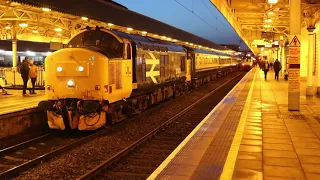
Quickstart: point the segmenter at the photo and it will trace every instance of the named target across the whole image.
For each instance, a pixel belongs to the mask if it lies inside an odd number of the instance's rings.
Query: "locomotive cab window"
[[[91,31],[86,31],[74,37],[69,43],[67,47],[74,48],[79,47],[83,47],[97,51],[105,55],[110,58],[122,58],[123,56],[123,43],[121,43],[112,35],[106,32],[102,31],[89,30]]]

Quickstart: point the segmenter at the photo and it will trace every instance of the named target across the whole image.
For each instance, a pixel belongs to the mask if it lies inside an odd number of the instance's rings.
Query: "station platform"
[[[173,152],[153,173],[148,179],[220,179],[251,180],[266,179],[264,180],[320,179],[320,99],[314,96],[310,97],[305,97],[305,91],[306,83],[301,81],[300,111],[288,111],[288,82],[281,77],[278,81],[274,80],[274,73],[269,71],[267,80],[265,82],[263,73],[258,67],[251,70],[207,116]]]
[[[33,95],[25,96],[27,97],[22,96],[22,90],[7,90],[9,95],[1,95],[0,98],[0,115],[11,113],[18,111],[23,111],[21,110],[29,109],[37,107],[39,102],[45,100],[45,91],[43,90],[39,90],[35,92],[38,94]]]

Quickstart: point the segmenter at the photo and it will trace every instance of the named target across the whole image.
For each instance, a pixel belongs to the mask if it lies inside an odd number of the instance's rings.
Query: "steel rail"
[[[194,103],[183,110],[168,120],[143,137],[133,143],[126,148],[122,150],[108,159],[104,161],[97,166],[93,169],[84,174],[78,178],[76,179],[79,180],[85,180],[90,179],[94,177],[100,173],[102,171],[107,168],[112,164],[130,152],[144,142],[152,137],[158,132],[167,126],[172,122],[185,114],[194,107],[199,104],[218,90],[223,87],[236,78],[242,74],[243,73],[239,73],[238,75],[227,81],[210,92],[198,100]]]
[[[55,150],[51,151],[50,152],[37,157],[22,164],[12,168],[8,170],[1,173],[0,174],[0,179],[7,179],[24,171],[51,158],[68,150],[73,148],[90,140],[96,137],[105,131],[102,129],[94,133],[84,137],[70,144],[65,145]]]
[[[31,139],[15,145],[5,148],[1,150],[0,151],[0,157],[5,156],[3,155],[8,154],[12,152],[17,151],[24,148],[25,147],[30,145],[31,144],[36,143],[42,140],[50,137],[51,136],[55,135],[57,133],[49,133],[42,135],[38,137]]]

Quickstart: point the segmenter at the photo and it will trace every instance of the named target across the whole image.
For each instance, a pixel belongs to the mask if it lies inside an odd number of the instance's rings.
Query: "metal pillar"
[[[290,41],[289,48],[289,68],[288,73],[289,71],[288,93],[288,110],[299,111],[300,107],[300,46],[301,24],[301,0],[290,0],[290,30],[289,43]]]
[[[308,40],[308,58],[307,75],[307,80],[306,95],[309,96],[313,95],[313,69],[314,51],[314,38],[313,29],[311,30],[308,29],[309,33]]]
[[[316,66],[317,81],[316,80],[317,88],[317,95],[320,95],[320,55],[317,55],[316,58],[316,63],[317,61],[316,65],[317,67]],[[318,48],[316,50],[319,52],[320,50],[319,46],[320,47],[318,44]],[[320,36],[320,33],[316,34],[318,35],[319,34]],[[318,40],[317,43],[320,43]],[[318,28],[320,27],[318,26],[317,26]],[[319,54],[320,54],[320,53],[317,53]]]
[[[12,26],[12,66],[14,69],[17,65],[17,43],[16,30],[16,26],[14,23]]]

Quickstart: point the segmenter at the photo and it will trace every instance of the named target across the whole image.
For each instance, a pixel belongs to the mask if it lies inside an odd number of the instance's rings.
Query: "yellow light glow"
[[[110,23],[106,24],[109,26],[114,26],[114,24]]]
[[[275,13],[271,11],[267,13],[270,15],[273,15]]]
[[[152,36],[156,37],[159,35],[155,34]]]
[[[60,33],[56,34],[59,36],[62,36],[62,34]]]
[[[168,38],[165,39],[169,41],[172,39],[168,37]]]
[[[186,42],[186,44],[189,44],[189,42]]]
[[[166,39],[166,36],[162,36],[162,39]]]
[[[22,27],[27,27],[29,25],[25,23],[20,23],[19,26]]]
[[[132,31],[133,29],[134,28],[129,28],[131,27],[127,28],[128,31]]]
[[[39,31],[38,30],[34,30],[31,32],[35,33],[39,33]]]
[[[7,29],[7,30],[12,28],[10,26],[6,26],[5,29]]]
[[[48,8],[42,8],[43,11],[48,12],[52,10]]]
[[[71,80],[68,80],[67,84],[69,85],[67,86],[73,86],[74,84],[75,83]]]
[[[177,40],[175,39],[172,41],[177,42]]]
[[[268,0],[268,3],[271,4],[275,4],[279,1],[277,0]]]
[[[81,73],[84,69],[84,67],[83,66],[79,66],[78,69]]]
[[[193,44],[194,43],[190,43],[191,47]]]
[[[81,17],[82,20],[87,21],[89,19],[86,17]]]
[[[58,66],[60,67],[57,67],[57,71],[60,72],[62,72],[63,68],[62,70],[62,67]]]
[[[272,19],[266,19],[265,22],[272,22]]]
[[[60,28],[55,28],[54,30],[57,32],[61,32],[63,30]]]
[[[145,35],[148,33],[145,31],[140,32]]]

